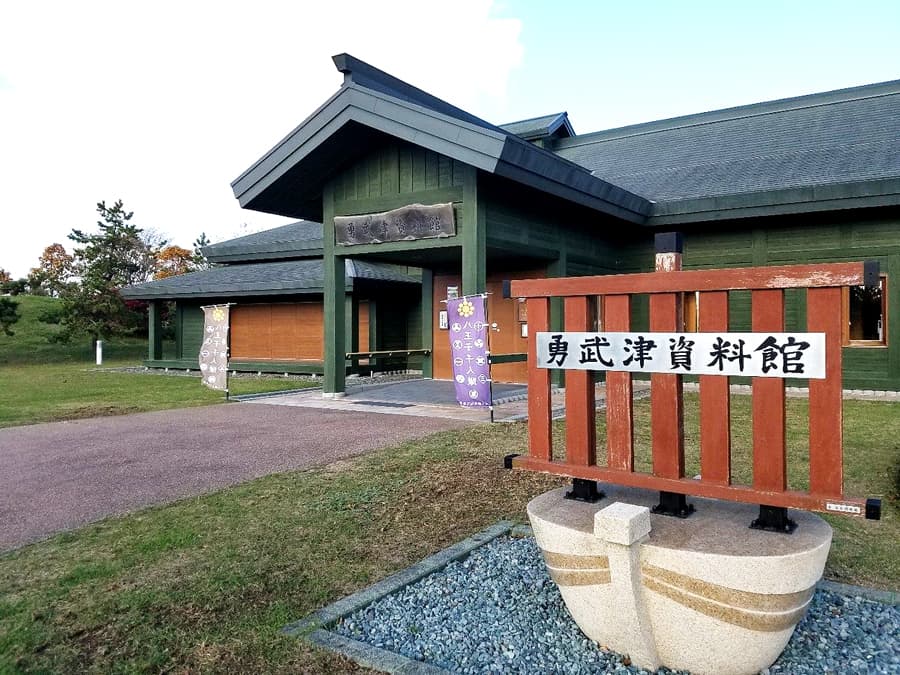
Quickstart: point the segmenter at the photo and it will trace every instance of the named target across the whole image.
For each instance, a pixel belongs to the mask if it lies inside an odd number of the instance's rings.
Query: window
[[[871,288],[859,286],[843,289],[844,332],[843,341],[844,346],[883,346],[887,344],[887,277],[881,276],[878,286]]]
[[[699,332],[699,292],[683,293],[683,306],[684,328],[685,332]]]

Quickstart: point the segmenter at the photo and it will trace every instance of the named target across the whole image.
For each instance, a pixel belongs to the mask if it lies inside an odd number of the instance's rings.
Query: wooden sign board
[[[732,333],[588,332],[542,332],[537,334],[537,367],[544,368],[682,374],[825,379],[825,333]]]
[[[339,216],[334,218],[336,244],[341,245],[374,244],[387,242],[408,241],[431,238],[455,236],[456,230],[453,206],[450,202],[445,204],[427,205],[415,204],[384,212],[351,216]]]

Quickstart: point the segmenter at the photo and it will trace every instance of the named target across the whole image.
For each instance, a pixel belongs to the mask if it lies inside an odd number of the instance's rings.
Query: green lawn
[[[59,330],[57,326],[40,322],[37,316],[58,303],[57,299],[19,295],[21,319],[13,328],[14,336],[0,335],[0,427],[106,415],[113,415],[162,409],[213,404],[223,401],[223,394],[203,387],[197,377],[185,377],[160,374],[141,374],[112,371],[115,367],[139,365],[146,354],[146,339],[122,338],[109,341],[104,346],[104,369],[96,369],[90,342],[86,337],[68,344],[53,343],[47,339]],[[233,378],[230,384],[231,393],[237,395],[313,386],[307,381],[273,376],[269,377]]]
[[[273,475],[216,493],[104,521],[0,556],[0,672],[129,672],[164,671],[259,672],[344,672],[356,670],[354,664],[279,634],[283,625],[504,518],[523,520],[528,499],[564,482],[558,478],[500,468],[503,455],[526,450],[524,424],[483,426],[441,434],[324,468]],[[45,340],[54,327],[34,321],[37,312],[52,299],[30,299],[15,338],[0,337],[0,426],[58,419],[215,403],[222,395],[203,389],[196,378],[94,371],[88,343],[60,347]],[[900,591],[900,404],[850,401],[845,404],[845,476],[848,495],[886,497],[881,523],[829,516],[836,533],[825,576],[841,581]],[[789,401],[789,476],[792,487],[804,488],[806,401]],[[734,472],[736,482],[749,482],[749,397],[734,396]],[[649,402],[636,403],[637,468],[649,469]],[[687,470],[698,471],[696,396],[685,396]],[[127,339],[106,346],[113,364],[136,363],[143,357],[144,341]],[[234,391],[244,393],[297,386],[296,379],[234,379]],[[564,437],[564,425],[559,423],[554,435]],[[605,438],[601,419],[598,438]]]
[[[13,336],[0,335],[0,368],[10,365],[31,365],[53,363],[71,363],[94,364],[94,357],[91,340],[88,336],[81,336],[65,344],[53,342],[49,339],[59,332],[59,325],[40,322],[39,317],[59,306],[60,301],[55,298],[25,295],[12,297],[19,305],[20,320],[12,326]],[[108,341],[104,346],[104,355],[107,360],[115,362],[126,360],[137,363],[147,355],[147,340],[142,338],[126,337]]]
[[[551,477],[500,468],[503,454],[525,451],[524,424],[483,426],[440,434],[329,467],[270,476],[221,492],[113,519],[0,556],[0,671],[85,672],[185,671],[242,672],[347,672],[354,665],[279,634],[279,627],[399,569],[502,518],[522,520],[528,499],[562,482]],[[850,402],[846,404],[848,493],[887,496],[883,522],[834,517],[835,539],[826,574],[837,580],[900,590],[900,513],[893,478],[900,452],[900,404]],[[790,404],[791,472],[802,467],[798,440],[803,421],[803,401]],[[638,428],[644,428],[649,403],[641,401],[636,410]],[[735,396],[736,417],[743,419],[750,399]],[[695,397],[686,396],[689,429],[694,427]],[[738,465],[738,478],[744,480],[745,470]],[[641,443],[639,461],[647,462]]]

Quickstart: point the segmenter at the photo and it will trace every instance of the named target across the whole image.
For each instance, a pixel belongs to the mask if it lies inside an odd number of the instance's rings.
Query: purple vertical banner
[[[447,303],[452,367],[457,400],[460,405],[466,407],[492,407],[488,337],[488,328],[486,313],[486,295],[474,295],[448,300]]]

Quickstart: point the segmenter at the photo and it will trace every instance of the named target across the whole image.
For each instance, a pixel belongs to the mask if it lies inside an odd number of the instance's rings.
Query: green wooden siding
[[[756,221],[747,226],[740,223],[717,223],[715,228],[685,229],[684,265],[686,269],[759,265],[776,265],[879,260],[882,272],[888,276],[888,347],[846,347],[843,351],[845,387],[864,389],[900,389],[900,219],[891,214],[868,218],[848,211],[847,214],[827,214],[805,217],[795,222]],[[806,317],[805,292],[790,289],[786,294],[786,325],[789,330],[804,330]],[[750,293],[732,293],[730,298],[731,330],[750,330]]]
[[[337,204],[349,201],[366,201],[371,199],[397,195],[406,195],[429,191],[462,188],[467,167],[459,162],[420,147],[398,141],[386,145],[346,168],[334,180],[334,197]]]
[[[479,186],[479,195],[485,202],[486,236],[489,255],[509,255],[542,259],[549,261],[563,259],[565,269],[559,271],[565,275],[579,275],[612,273],[620,270],[618,250],[622,243],[621,238],[613,234],[612,220],[586,209],[515,186],[508,182],[483,176]]]
[[[188,303],[178,303],[181,309],[179,314],[181,322],[180,329],[180,340],[177,346],[177,359],[197,359],[200,351],[202,340],[204,317],[200,304]]]

